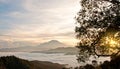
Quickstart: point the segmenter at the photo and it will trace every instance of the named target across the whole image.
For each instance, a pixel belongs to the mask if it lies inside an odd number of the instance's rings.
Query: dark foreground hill
[[[40,61],[30,61],[18,58],[14,56],[7,56],[5,57],[0,57],[0,69],[61,69],[65,66],[55,63],[48,62]]]

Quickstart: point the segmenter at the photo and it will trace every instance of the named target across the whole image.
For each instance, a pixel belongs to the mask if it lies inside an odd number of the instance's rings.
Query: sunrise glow
[[[106,38],[104,45],[109,45],[111,47],[118,47],[119,46],[119,42],[116,40],[114,39],[116,38],[110,37],[106,37],[105,40]]]

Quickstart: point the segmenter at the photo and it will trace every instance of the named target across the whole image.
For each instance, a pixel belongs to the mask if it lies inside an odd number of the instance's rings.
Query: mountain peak
[[[39,46],[49,48],[56,48],[61,47],[65,47],[66,45],[62,43],[57,40],[52,40],[47,42],[46,42],[39,45]]]
[[[52,40],[50,41],[48,42],[54,42],[61,43],[57,40]]]

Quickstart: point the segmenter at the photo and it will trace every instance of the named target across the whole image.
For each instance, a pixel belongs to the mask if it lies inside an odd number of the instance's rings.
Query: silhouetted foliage
[[[91,64],[87,64],[84,66],[82,66],[74,68],[75,69],[120,69],[120,55],[115,55],[117,56],[111,57],[111,60],[109,61],[105,61],[101,64],[97,66],[95,66]]]
[[[118,56],[113,57],[115,58],[111,58],[111,61],[106,61],[101,65],[100,65],[102,69],[120,69],[120,55]]]
[[[110,56],[114,52],[115,54],[117,50],[118,52],[120,48],[119,45],[113,48],[106,44],[104,44],[108,42],[105,42],[104,38],[107,39],[106,37],[107,37],[111,36],[109,37],[116,39],[120,44],[120,1],[118,0],[81,0],[81,5],[82,7],[78,14],[77,13],[76,20],[77,25],[76,27],[76,31],[75,29],[76,35],[77,37],[80,41],[77,46],[80,50],[78,57],[78,61],[86,62],[84,61],[87,60],[91,55],[104,56]]]
[[[86,64],[88,65],[84,66],[85,69],[95,69],[92,65]]]

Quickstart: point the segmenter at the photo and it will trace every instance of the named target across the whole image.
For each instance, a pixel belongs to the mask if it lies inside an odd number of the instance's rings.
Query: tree
[[[81,4],[82,8],[81,9],[78,13],[76,17],[76,21],[77,25],[75,30],[76,34],[76,36],[80,41],[77,46],[80,50],[79,54],[78,59],[79,60],[84,62],[86,58],[87,60],[91,55],[95,55],[99,57],[100,56],[111,56],[113,53],[118,54],[118,53],[120,49],[120,0],[81,0]]]

